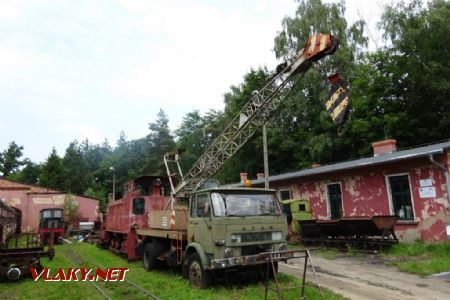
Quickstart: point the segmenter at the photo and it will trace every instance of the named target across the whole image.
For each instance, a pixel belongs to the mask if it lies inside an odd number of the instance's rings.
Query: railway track
[[[74,267],[88,267],[93,269],[98,268],[106,269],[106,267],[90,258],[84,257],[78,253],[72,250],[68,251],[58,251],[58,255],[60,255]],[[95,288],[98,293],[102,295],[105,299],[109,300],[113,299],[107,291],[107,290],[111,291],[109,287],[106,282],[96,281],[98,282],[87,281]],[[135,283],[125,278],[123,282],[127,283],[128,285],[137,290],[148,298],[156,300],[161,300],[161,299],[148,291],[144,289]]]

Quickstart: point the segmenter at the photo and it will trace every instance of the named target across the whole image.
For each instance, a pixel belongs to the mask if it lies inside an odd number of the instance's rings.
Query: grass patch
[[[263,282],[250,281],[244,278],[230,282],[219,282],[209,289],[201,290],[191,288],[189,282],[181,277],[180,272],[166,269],[159,271],[145,272],[141,262],[128,263],[123,259],[108,251],[102,250],[93,245],[76,242],[70,245],[56,245],[56,255],[52,262],[42,258],[43,266],[56,270],[60,267],[66,269],[70,267],[80,267],[79,265],[73,266],[70,261],[70,255],[75,253],[82,262],[83,267],[126,267],[130,269],[125,278],[163,299],[212,299],[216,300],[227,299],[240,299],[255,300],[264,298],[264,287]],[[41,280],[34,282],[28,277],[15,282],[2,282],[0,293],[0,299],[102,299],[101,295],[87,282],[45,282]],[[96,282],[102,288],[107,287],[106,291],[112,299],[149,299],[138,291],[131,287],[125,282],[110,282],[106,283]],[[300,286],[300,280],[292,276],[280,273],[278,277],[282,287]],[[300,294],[300,288],[282,292],[284,299],[298,299]],[[306,299],[320,299],[317,288],[306,287]],[[324,299],[346,299],[341,296],[327,290],[323,291]],[[270,292],[268,299],[277,299],[276,293]]]
[[[27,239],[30,246],[36,244],[37,239],[32,234],[28,234],[24,233],[22,234],[18,234],[13,236],[8,242],[8,247],[9,249],[18,248],[23,248],[27,247]]]
[[[412,244],[406,244],[400,243],[395,245],[381,255],[386,259],[387,264],[397,266],[402,271],[417,274],[424,276],[436,273],[450,271],[450,242],[430,243],[419,241]]]
[[[314,254],[315,254],[327,259],[329,259],[331,260],[336,258],[339,254],[339,253],[338,249],[334,248],[320,248],[316,250],[315,249]]]

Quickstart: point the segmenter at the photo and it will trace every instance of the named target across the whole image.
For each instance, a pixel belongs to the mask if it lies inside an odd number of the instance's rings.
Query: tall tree
[[[148,151],[146,161],[141,171],[143,173],[157,175],[165,175],[165,169],[163,159],[164,154],[175,149],[175,144],[174,139],[171,133],[168,125],[169,121],[168,117],[161,108],[157,115],[157,119],[153,122],[149,123],[149,127],[150,133],[148,134],[146,139],[148,144]]]
[[[26,163],[21,158],[23,155],[23,146],[19,146],[14,141],[9,144],[8,148],[3,151],[0,156],[0,173],[2,173],[2,176],[6,177],[19,170],[20,166],[24,165]]]
[[[39,185],[46,187],[55,189],[60,190],[64,190],[65,188],[64,183],[62,159],[58,155],[55,148],[53,148],[50,154],[42,166],[41,172],[39,176]]]
[[[194,110],[194,111],[187,113],[183,119],[181,125],[175,132],[177,139],[177,147],[185,150],[181,157],[180,162],[181,167],[185,174],[190,169],[205,151],[212,141],[224,129],[225,117],[221,111],[211,110],[206,113],[202,116],[198,110]]]
[[[87,189],[87,185],[90,178],[88,175],[88,166],[86,162],[83,157],[82,152],[77,141],[72,141],[66,151],[65,155],[62,161],[64,172],[64,183],[65,191],[76,194],[81,195]]]
[[[329,86],[325,79],[327,72],[338,71],[345,79],[344,84],[350,83],[355,79],[357,67],[364,53],[368,41],[363,32],[364,22],[358,21],[349,25],[344,16],[345,12],[345,5],[344,1],[337,3],[324,3],[320,0],[310,0],[308,1],[300,1],[294,17],[285,17],[282,23],[282,29],[275,38],[275,53],[278,58],[287,58],[291,57],[304,47],[306,41],[311,34],[324,33],[329,33],[336,37],[340,43],[338,51],[324,59],[307,73],[303,77],[294,87],[291,93],[272,122],[274,128],[268,131],[271,151],[280,154],[273,157],[275,161],[271,159],[271,166],[282,166],[283,170],[309,166],[313,162],[326,162],[347,159],[349,155],[348,150],[352,145],[348,143],[344,130],[344,136],[338,136],[338,132],[324,108],[324,102],[326,98]]]
[[[32,184],[34,185],[39,184],[39,177],[41,173],[41,166],[32,162],[31,160],[25,158],[24,163],[24,167],[19,171],[15,173],[10,174],[7,178],[15,181],[27,184]]]

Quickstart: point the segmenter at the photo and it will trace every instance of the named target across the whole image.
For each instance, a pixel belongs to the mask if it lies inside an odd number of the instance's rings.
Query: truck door
[[[209,196],[206,192],[205,194],[198,194],[192,197],[191,200],[190,216],[189,225],[189,234],[190,238],[193,234],[193,241],[201,244],[206,253],[213,253],[212,235],[211,224],[211,204]]]

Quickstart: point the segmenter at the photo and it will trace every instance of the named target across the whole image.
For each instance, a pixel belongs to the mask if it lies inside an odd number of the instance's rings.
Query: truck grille
[[[253,233],[242,233],[241,236],[241,242],[247,242],[266,241],[270,241],[272,238],[271,232],[255,232]]]

